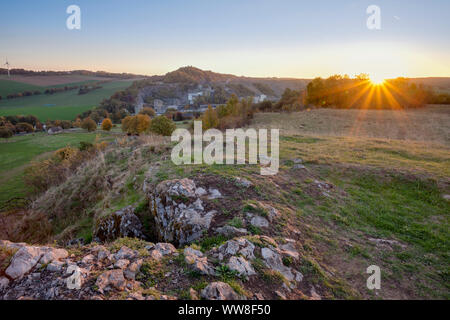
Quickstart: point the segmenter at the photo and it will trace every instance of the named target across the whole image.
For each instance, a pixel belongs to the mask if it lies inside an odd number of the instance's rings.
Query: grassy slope
[[[42,121],[58,119],[65,120],[73,120],[79,114],[92,108],[104,99],[109,97],[117,91],[124,89],[131,85],[132,81],[118,81],[102,84],[103,89],[98,89],[83,95],[79,95],[77,90],[59,93],[52,95],[43,95],[27,97],[9,100],[4,100],[0,101],[0,115],[31,114],[36,116]]]
[[[77,132],[75,133],[66,133],[52,136],[42,133],[37,133],[33,135],[15,136],[7,140],[0,141],[0,179],[2,182],[0,185],[0,206],[7,200],[16,197],[23,197],[26,193],[26,189],[23,182],[23,170],[33,159],[45,157],[46,153],[53,151],[66,146],[77,146],[82,141],[92,142],[96,139],[104,139],[111,136],[106,133],[97,133]]]

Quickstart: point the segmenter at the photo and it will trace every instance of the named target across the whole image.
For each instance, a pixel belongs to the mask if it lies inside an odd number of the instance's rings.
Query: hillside
[[[448,298],[445,280],[449,239],[448,231],[450,204],[447,199],[450,192],[448,139],[439,139],[439,130],[447,131],[448,107],[402,111],[372,110],[365,113],[365,118],[356,118],[357,110],[316,110],[287,114],[258,114],[251,126],[269,128],[282,126],[280,141],[280,170],[276,176],[260,176],[259,165],[174,165],[170,159],[171,144],[168,139],[156,136],[121,137],[91,156],[74,171],[63,172],[65,180],[35,197],[28,207],[1,215],[3,228],[0,237],[15,242],[42,243],[35,249],[3,242],[3,262],[0,278],[4,286],[0,294],[5,299],[29,298],[50,299],[180,299],[213,298],[212,291],[226,299],[246,298],[251,299],[387,299]],[[383,290],[375,292],[366,288],[366,268],[374,263],[383,270]],[[83,275],[81,290],[67,291],[64,277],[70,265],[80,266]],[[23,269],[19,264],[21,255],[28,254],[32,256],[51,251],[49,242],[65,250],[45,261],[34,260]],[[399,118],[410,119],[397,131],[386,131],[384,126],[392,127]],[[13,270],[25,270],[23,278]],[[335,123],[333,127],[327,126],[323,121]]]

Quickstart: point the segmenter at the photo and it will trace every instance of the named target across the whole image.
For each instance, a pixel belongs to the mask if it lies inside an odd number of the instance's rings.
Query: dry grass
[[[254,122],[258,128],[280,128],[282,135],[308,135],[341,136],[407,140],[437,143],[450,146],[450,106],[429,106],[422,109],[396,110],[362,110],[322,109],[314,109],[309,111],[292,113],[266,113],[256,114]]]

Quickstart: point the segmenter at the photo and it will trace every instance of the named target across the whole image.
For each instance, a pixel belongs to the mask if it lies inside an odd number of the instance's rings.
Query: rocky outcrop
[[[215,198],[219,197],[220,192],[216,189],[211,189],[209,195],[204,188],[197,188],[193,180],[187,179],[165,181],[158,184],[155,190],[148,195],[150,200],[150,207],[154,216],[157,232],[161,240],[179,245],[189,243],[202,237],[203,233],[209,230],[212,220],[216,213],[215,211],[208,211],[204,209],[202,197]]]
[[[124,208],[113,213],[112,214],[102,218],[98,221],[97,221],[93,236],[94,240],[99,242],[112,241],[121,237],[127,237],[144,238],[141,221],[139,219],[134,213],[134,209],[131,205]]]

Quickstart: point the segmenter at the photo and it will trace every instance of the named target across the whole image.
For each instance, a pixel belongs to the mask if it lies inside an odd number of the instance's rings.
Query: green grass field
[[[1,95],[4,100],[8,94],[11,94],[26,91],[42,90],[44,88],[39,86],[23,83],[10,80],[6,80],[0,79],[0,97]]]
[[[0,142],[0,207],[9,199],[22,197],[26,195],[26,189],[23,180],[23,172],[26,166],[34,160],[44,158],[52,152],[66,146],[78,146],[81,141],[89,142],[93,142],[97,139],[102,140],[111,140],[115,137],[110,134],[102,131],[90,133],[79,131],[81,132],[65,133],[51,136],[44,133],[37,133],[33,135],[15,136],[7,140],[3,139]]]
[[[8,100],[4,99],[0,101],[0,116],[11,115],[16,115],[20,114],[25,115],[31,114],[37,116],[41,121],[52,120],[73,120],[77,115],[98,105],[103,99],[108,98],[117,91],[122,90],[128,87],[132,84],[133,80],[127,81],[118,81],[102,84],[102,88],[93,91],[83,95],[78,95],[78,90],[75,90],[48,95],[42,94],[42,95],[26,97]],[[7,90],[2,87],[2,83],[8,81],[0,80],[0,90]],[[36,87],[41,89],[43,87]]]

